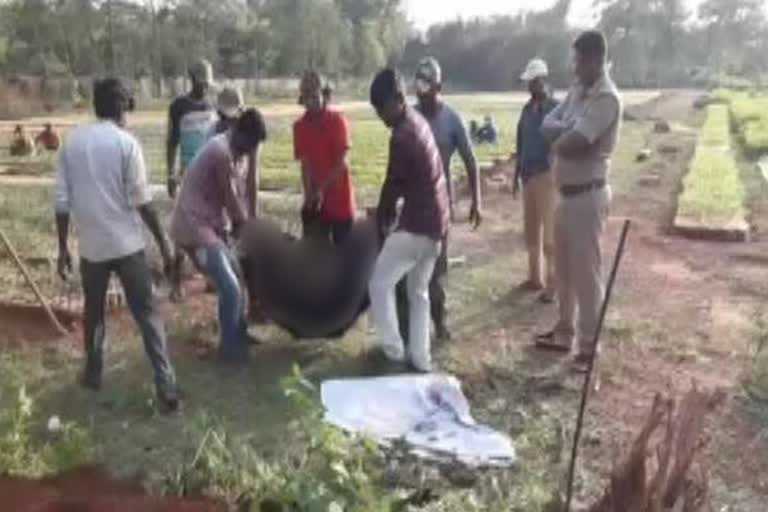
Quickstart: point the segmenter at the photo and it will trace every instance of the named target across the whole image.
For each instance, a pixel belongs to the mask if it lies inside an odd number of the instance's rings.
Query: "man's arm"
[[[258,203],[259,181],[260,174],[259,170],[261,151],[261,144],[252,154],[248,156],[248,170],[246,180],[246,195],[248,214],[250,218],[255,218],[258,213]]]
[[[125,178],[126,194],[131,205],[136,208],[156,243],[163,259],[164,271],[168,277],[170,270],[171,254],[168,241],[153,202],[153,198],[149,183],[146,165],[142,150],[138,142],[134,139],[126,157],[127,161]]]
[[[63,149],[60,154],[57,167],[55,191],[55,218],[58,242],[58,255],[57,270],[62,279],[66,279],[67,275],[72,269],[72,265],[71,256],[68,247],[68,241],[70,217],[70,196],[68,178],[66,165],[65,153]]]
[[[391,228],[396,216],[396,205],[398,198],[402,195],[401,184],[402,179],[400,175],[405,157],[402,152],[402,150],[393,138],[390,142],[390,150],[388,167],[384,183],[381,190],[377,212],[378,223],[382,234]]]
[[[316,193],[312,179],[311,168],[304,152],[304,144],[303,137],[299,122],[296,122],[293,127],[294,158],[300,163],[301,172],[302,186],[304,197],[305,207]]]
[[[247,217],[246,213],[243,209],[241,202],[238,198],[235,184],[233,178],[233,171],[231,162],[227,162],[217,163],[214,171],[216,174],[216,179],[217,185],[223,193],[225,208],[232,222],[233,234],[237,237],[240,229],[246,221]]]
[[[619,104],[616,97],[606,94],[596,99],[589,108],[583,117],[578,120],[574,127],[562,135],[553,145],[553,151],[562,157],[571,158],[583,156],[590,151],[595,143],[617,120],[619,113]]]
[[[521,151],[524,143],[523,136],[523,122],[527,107],[524,107],[521,113],[517,124],[516,135],[516,145],[515,170],[513,180],[513,195],[517,196],[520,187],[521,171],[522,173]]]
[[[326,179],[317,186],[317,190],[321,193],[323,193],[341,177],[348,166],[347,156],[349,151],[345,149],[343,153],[335,163]]]
[[[456,128],[457,146],[460,155],[463,161],[468,178],[471,196],[470,221],[476,230],[482,222],[481,207],[481,194],[480,177],[476,157],[474,153],[466,127],[461,119],[457,116],[455,120],[457,124]]]
[[[171,253],[165,232],[159,219],[159,216],[153,202],[149,202],[137,207],[138,211],[143,221],[152,235],[158,247],[165,265],[171,260]],[[170,268],[165,268],[166,275],[170,272]]]
[[[551,142],[555,141],[568,130],[572,127],[571,123],[565,121],[564,116],[566,108],[570,101],[571,94],[570,91],[565,100],[554,108],[545,118],[540,129],[545,138]]]
[[[333,117],[334,121],[332,124],[332,142],[334,151],[338,156],[325,180],[318,184],[318,191],[322,194],[340,178],[348,167],[348,153],[351,147],[351,141],[348,123],[345,117],[339,113]]]
[[[166,146],[166,156],[168,191],[170,197],[174,197],[177,185],[177,177],[175,171],[176,162],[177,158],[180,139],[180,121],[176,112],[175,103],[173,103],[169,110]]]

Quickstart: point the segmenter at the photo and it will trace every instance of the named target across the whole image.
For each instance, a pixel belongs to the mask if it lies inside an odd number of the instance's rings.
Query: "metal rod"
[[[37,299],[43,308],[51,323],[55,328],[59,332],[63,335],[69,337],[71,333],[62,325],[58,319],[22,261],[4,231],[0,228],[0,238],[20,271],[31,288]]]
[[[567,498],[564,512],[570,512],[573,498],[575,475],[578,453],[584,418],[590,390],[595,362],[605,318],[612,294],[614,284],[625,249],[626,242],[631,225],[631,220],[625,220],[623,227],[611,272],[600,312],[598,324],[594,337],[592,354],[589,361],[582,391],[580,407],[578,413],[568,477]]]

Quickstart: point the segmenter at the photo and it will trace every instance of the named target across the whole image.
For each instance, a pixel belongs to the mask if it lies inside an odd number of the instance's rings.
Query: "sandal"
[[[555,302],[555,300],[553,296],[550,292],[543,292],[538,295],[537,300],[540,304],[544,304],[546,305],[551,304]]]
[[[543,290],[544,286],[542,284],[534,282],[534,281],[529,279],[518,285],[518,290],[529,292],[535,292]]]
[[[539,349],[561,353],[569,353],[571,349],[571,346],[557,341],[557,333],[555,330],[536,336],[534,340],[535,347]]]
[[[586,374],[589,370],[589,366],[593,359],[593,354],[581,353],[576,355],[570,363],[571,371],[578,374]]]

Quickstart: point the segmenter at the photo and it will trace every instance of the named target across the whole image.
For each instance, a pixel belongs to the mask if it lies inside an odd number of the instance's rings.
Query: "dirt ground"
[[[105,471],[97,468],[82,468],[69,474],[41,481],[32,481],[9,478],[0,478],[0,493],[3,510],[18,512],[201,512],[224,512],[226,507],[211,502],[193,501],[143,497],[141,485],[115,481],[108,476]]]
[[[752,244],[724,244],[691,241],[667,236],[675,210],[675,196],[695,144],[695,128],[701,117],[691,109],[694,93],[672,93],[637,109],[644,119],[664,118],[675,128],[671,134],[656,135],[649,129],[644,143],[654,151],[650,161],[633,164],[631,169],[615,169],[614,203],[604,243],[604,262],[610,265],[624,219],[632,219],[632,228],[602,340],[603,351],[598,369],[602,388],[592,396],[587,414],[585,443],[582,449],[583,501],[605,486],[610,471],[647,414],[656,392],[679,397],[695,382],[706,389],[723,389],[730,399],[711,419],[707,457],[715,510],[758,512],[765,510],[768,495],[768,415],[746,399],[741,383],[750,364],[749,356],[756,329],[755,317],[762,313],[768,290],[764,286],[768,272],[764,256],[768,242],[760,233]],[[554,308],[531,310],[527,299],[511,293],[501,303],[519,311],[495,331],[474,339],[471,348],[453,357],[488,365],[487,361],[503,342],[506,350],[526,352],[525,362],[512,369],[529,377],[558,371],[556,361],[528,350],[533,335],[548,328],[556,318]],[[452,242],[457,251],[513,253],[524,249],[520,239],[481,243],[478,237],[461,232]],[[520,225],[518,208],[507,195],[486,194],[486,207],[494,225]],[[567,386],[575,390],[580,381],[567,376]],[[531,316],[520,322],[522,308]],[[509,287],[522,276],[510,276]]]
[[[1,349],[5,349],[23,344],[49,343],[61,336],[41,307],[0,303],[0,325],[2,325],[2,339],[0,343]],[[79,317],[73,314],[62,311],[53,311],[59,321],[66,328],[71,332],[72,340],[76,338],[79,327]]]
[[[749,401],[741,384],[751,365],[750,352],[768,294],[768,239],[758,229],[751,244],[726,244],[685,240],[669,236],[679,184],[692,154],[701,117],[691,107],[696,93],[676,92],[653,101],[632,128],[619,169],[614,169],[614,202],[604,246],[606,267],[610,264],[623,220],[632,219],[632,230],[606,323],[598,369],[601,385],[591,398],[586,420],[578,484],[579,502],[589,502],[601,492],[619,455],[625,451],[658,392],[680,397],[695,381],[703,388],[724,390],[729,399],[710,419],[706,456],[714,510],[725,512],[763,512],[768,498],[768,408]],[[534,298],[516,292],[516,284],[522,280],[525,259],[520,204],[514,202],[502,180],[488,184],[485,196],[485,226],[477,233],[461,225],[452,231],[451,255],[466,262],[452,269],[449,285],[454,342],[436,347],[437,364],[460,377],[479,419],[506,429],[509,416],[529,414],[518,407],[532,404],[562,418],[564,433],[561,448],[566,451],[578,401],[579,378],[562,371],[562,359],[531,350],[532,335],[551,326],[555,319],[555,307],[536,305]],[[196,293],[182,310],[167,309],[171,324],[184,317],[195,320],[186,333],[171,336],[177,354],[203,355],[213,316],[213,298]],[[671,134],[653,135],[651,118],[664,118],[674,127]],[[526,385],[544,375],[561,383],[544,391]],[[654,151],[650,160],[634,164],[631,152],[648,146]],[[253,359],[266,368],[274,345],[268,343]],[[767,225],[768,208],[751,212],[754,226]],[[51,492],[49,483],[42,483],[35,490],[47,500]],[[147,508],[141,510],[210,510],[191,508]],[[0,497],[9,488],[0,480]],[[130,510],[109,507],[83,510]],[[259,331],[268,339],[271,331]]]

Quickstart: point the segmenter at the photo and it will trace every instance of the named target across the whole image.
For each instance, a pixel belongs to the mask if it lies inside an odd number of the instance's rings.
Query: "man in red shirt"
[[[293,129],[295,159],[301,163],[304,194],[304,205],[302,211],[305,234],[311,233],[331,240],[336,245],[342,244],[351,229],[356,209],[354,191],[347,156],[350,146],[350,138],[347,120],[341,112],[330,109],[323,99],[323,86],[319,74],[310,70],[301,79],[299,103],[306,108],[305,114],[295,122]]]
[[[61,144],[61,139],[59,134],[53,127],[51,123],[46,123],[43,131],[39,133],[35,139],[35,145],[48,151],[57,152]]]

